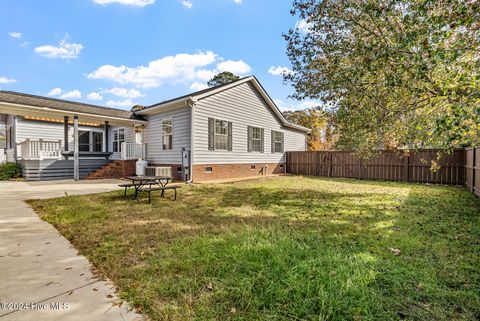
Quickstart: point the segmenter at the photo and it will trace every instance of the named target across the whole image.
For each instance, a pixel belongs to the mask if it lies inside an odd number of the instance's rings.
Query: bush
[[[12,178],[16,178],[20,176],[21,176],[21,168],[19,164],[12,162],[6,162],[8,163],[0,164],[0,180],[8,180]]]

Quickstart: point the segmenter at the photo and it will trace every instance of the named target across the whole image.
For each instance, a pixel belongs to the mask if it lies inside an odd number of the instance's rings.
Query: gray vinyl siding
[[[181,155],[182,147],[189,151],[191,146],[190,142],[191,136],[191,110],[188,106],[183,108],[167,111],[152,116],[148,116],[148,125],[145,129],[144,134],[144,139],[147,144],[147,158],[150,163],[159,164],[181,164],[182,160]],[[162,141],[162,122],[167,119],[172,119],[172,131],[173,135],[172,139],[173,143],[171,150],[163,150]]]
[[[21,143],[27,139],[35,139],[56,140],[61,141],[62,149],[64,146],[64,127],[63,123],[58,123],[39,121],[29,120],[21,118],[17,118],[17,126],[16,135],[17,143]],[[108,150],[112,152],[112,144],[113,136],[112,132],[113,128],[125,128],[125,134],[126,142],[134,142],[134,130],[130,127],[123,127],[111,126],[109,132],[109,142]],[[79,130],[95,131],[104,133],[104,128],[102,127],[79,126]],[[70,124],[69,129],[69,150],[73,150],[73,125]],[[121,157],[120,153],[116,153],[112,155],[112,159],[118,159]],[[19,156],[21,154],[20,146],[17,151]],[[104,144],[105,142],[105,136],[104,138]]]
[[[305,151],[305,133],[284,127],[280,121],[254,87],[249,83],[245,83],[230,89],[200,100],[195,106],[194,117],[194,164],[221,164],[244,163],[285,163],[284,153],[271,153],[271,130],[279,131],[284,133],[284,151]],[[208,150],[208,117],[229,121],[233,123],[232,151]],[[264,152],[248,152],[247,130],[248,126],[264,128]]]

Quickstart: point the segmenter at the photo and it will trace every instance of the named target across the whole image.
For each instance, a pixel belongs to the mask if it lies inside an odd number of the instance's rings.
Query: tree
[[[313,131],[308,135],[307,140],[308,150],[312,151],[317,150],[321,150],[332,149],[335,141],[333,119],[324,111],[318,108],[306,108],[308,109],[297,111],[287,111],[283,112],[284,117],[290,122],[309,128]]]
[[[240,77],[230,72],[226,71],[225,71],[216,75],[211,79],[207,83],[209,87],[214,87],[229,83],[237,80],[241,78]]]
[[[480,143],[480,55],[480,24],[479,20],[480,2],[459,0],[401,0],[397,1],[377,0],[294,0],[292,14],[303,20],[304,30],[292,29],[284,37],[288,43],[287,52],[293,66],[293,72],[283,77],[295,87],[294,98],[301,99],[309,98],[322,100],[326,109],[335,114],[337,129],[340,133],[338,146],[367,153],[377,148],[415,147],[435,147],[450,148]]]

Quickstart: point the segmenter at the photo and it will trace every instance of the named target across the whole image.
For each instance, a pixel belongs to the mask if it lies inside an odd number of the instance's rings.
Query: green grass
[[[94,263],[99,272],[116,282],[121,296],[143,311],[153,320],[442,320],[475,320],[480,318],[480,200],[462,188],[397,183],[294,177],[282,177],[227,184],[203,185],[181,188],[177,202],[155,197],[152,204],[123,199],[121,192],[30,201],[43,219],[51,223]],[[391,249],[399,249],[401,254],[395,255]]]

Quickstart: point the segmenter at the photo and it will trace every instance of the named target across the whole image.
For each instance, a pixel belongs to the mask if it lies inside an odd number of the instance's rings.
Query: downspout
[[[190,171],[190,177],[188,181],[186,182],[189,184],[193,183],[193,174],[194,154],[194,145],[195,147],[194,140],[194,121],[195,117],[194,116],[195,106],[197,102],[197,100],[193,98],[190,98],[187,103],[191,108],[191,120],[190,129],[191,133],[190,144],[190,167],[189,165]]]

